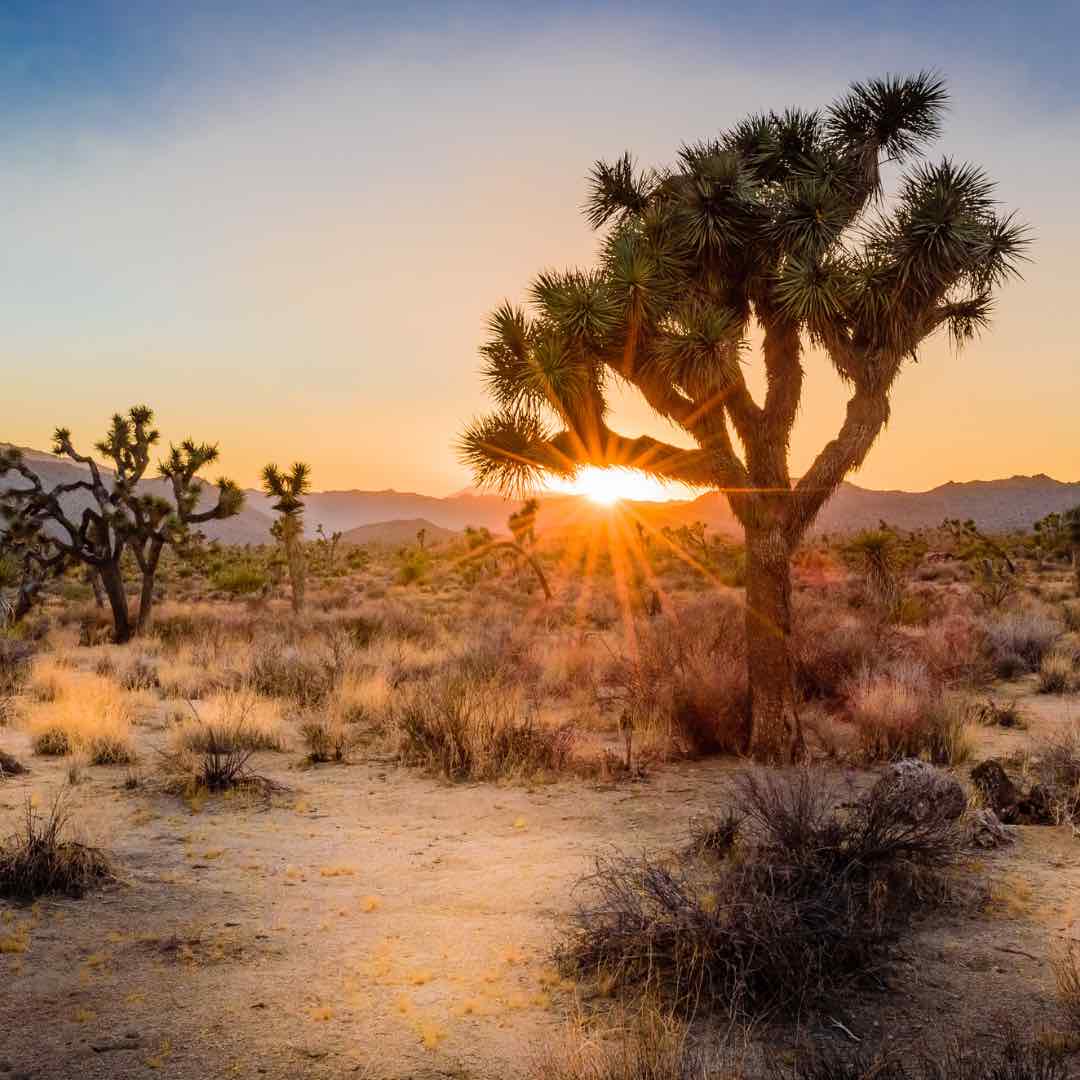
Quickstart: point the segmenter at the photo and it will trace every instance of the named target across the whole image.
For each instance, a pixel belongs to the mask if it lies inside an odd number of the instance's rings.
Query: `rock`
[[[1000,762],[995,759],[987,759],[972,770],[971,777],[989,807],[1004,825],[1049,825],[1054,823],[1053,801],[1050,792],[1042,784],[1035,784],[1025,793],[1009,778]]]
[[[989,808],[1003,821],[1011,821],[1015,813],[1016,804],[1019,800],[1020,794],[1015,785],[1008,776],[1000,762],[995,759],[987,759],[973,769],[971,775],[972,781],[982,795]]]
[[[1013,843],[1014,838],[992,809],[982,808],[973,813],[967,824],[967,835],[969,843],[973,846],[985,849],[992,849]]]
[[[946,772],[920,760],[908,758],[889,765],[874,787],[873,795],[902,796],[908,804],[908,815],[912,821],[920,822],[934,819],[957,820],[966,808],[967,800],[963,787],[956,779]]]

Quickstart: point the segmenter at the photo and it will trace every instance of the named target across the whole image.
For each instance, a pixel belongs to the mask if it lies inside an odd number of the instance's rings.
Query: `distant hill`
[[[415,544],[418,533],[422,528],[425,532],[425,544],[433,544],[456,537],[457,532],[438,526],[423,518],[390,520],[361,526],[344,532],[340,542],[345,545],[356,545],[379,544],[388,545]]]
[[[818,516],[816,532],[842,532],[875,526],[881,520],[908,529],[938,525],[944,518],[974,519],[984,530],[997,531],[1026,528],[1042,516],[1080,504],[1080,483],[1064,483],[1041,474],[989,481],[951,482],[924,492],[876,491],[844,483]],[[320,523],[327,532],[353,533],[366,526],[376,526],[388,536],[400,530],[401,538],[383,541],[396,543],[414,540],[417,528],[426,527],[433,540],[439,532],[461,532],[468,524],[505,534],[507,518],[521,503],[467,489],[445,498],[392,490],[370,491],[358,490],[315,492],[307,498],[306,525],[310,536]],[[660,503],[640,502],[622,504],[622,510],[655,528],[702,520],[713,530],[735,536],[741,533],[725,496],[710,492],[693,500]],[[203,527],[207,535],[224,543],[268,543],[272,500],[258,491],[248,490],[245,508],[237,517]],[[590,522],[603,522],[611,511],[576,495],[542,495],[538,531],[555,531]],[[27,456],[49,484],[77,478],[83,467],[38,451],[25,450]],[[67,500],[70,510],[77,514],[86,503],[86,495],[76,492]],[[162,480],[147,481],[147,490],[164,489]],[[372,542],[351,537],[351,543]]]

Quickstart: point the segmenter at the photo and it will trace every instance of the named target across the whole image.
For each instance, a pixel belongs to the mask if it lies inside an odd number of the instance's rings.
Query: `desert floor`
[[[722,806],[737,760],[660,765],[644,781],[603,784],[575,781],[535,787],[447,784],[385,762],[294,769],[268,753],[257,767],[284,787],[270,798],[217,798],[194,807],[148,786],[127,790],[124,767],[91,767],[67,795],[78,835],[108,847],[120,868],[121,882],[80,900],[48,899],[27,908],[0,901],[0,1076],[47,1078],[178,1077],[501,1077],[529,1075],[529,1064],[580,1009],[602,1005],[553,970],[550,953],[575,883],[604,849],[659,850],[680,842],[691,816]],[[790,1028],[739,1034],[784,1054],[798,1035],[844,1047],[919,1044],[938,1035],[994,1036],[1008,1024],[1035,1031],[1060,1025],[1048,952],[1056,937],[1073,931],[1080,885],[1080,848],[1069,827],[1017,827],[1015,845],[967,859],[959,873],[968,883],[989,888],[989,904],[936,914],[922,924],[880,992],[856,995],[839,1010],[816,1016],[800,1034]],[[23,735],[12,731],[8,747],[33,768],[0,786],[0,832],[14,828],[29,796],[44,807],[67,782],[65,761],[31,756]],[[1018,694],[1031,722],[1027,732],[980,728],[976,758],[1010,753],[1072,718],[1076,699],[1039,695],[1020,683],[996,692]],[[166,736],[153,720],[138,727],[142,761],[150,761]],[[861,785],[873,774],[846,772],[839,777]]]

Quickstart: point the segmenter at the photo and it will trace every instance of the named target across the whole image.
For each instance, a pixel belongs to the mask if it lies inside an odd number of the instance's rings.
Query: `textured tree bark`
[[[790,650],[791,604],[790,548],[780,525],[747,529],[747,582],[746,629],[748,672],[752,719],[749,752],[756,761],[774,764],[788,764],[800,759],[804,747],[795,688],[794,669]]]
[[[106,600],[98,571],[92,567],[87,567],[86,572],[86,579],[88,583],[92,588],[96,607],[100,609],[104,609]]]
[[[164,545],[160,542],[154,541],[147,554],[145,563],[142,567],[142,579],[139,610],[137,618],[136,633],[141,635],[149,626],[151,621],[154,599],[154,587],[156,575]]]
[[[120,568],[118,563],[106,563],[99,570],[104,589],[108,599],[114,622],[114,641],[118,644],[126,643],[131,639],[132,631],[127,597]]]

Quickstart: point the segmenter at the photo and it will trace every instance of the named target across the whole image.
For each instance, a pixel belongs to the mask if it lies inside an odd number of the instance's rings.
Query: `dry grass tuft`
[[[558,772],[566,767],[575,740],[571,727],[545,727],[531,713],[524,715],[514,694],[502,685],[445,676],[403,694],[403,699],[395,705],[392,714],[401,760],[407,764],[419,765],[454,780],[489,780],[526,777],[543,771]]]
[[[926,669],[918,664],[906,663],[884,672],[863,671],[848,689],[851,719],[857,731],[862,757],[868,761],[886,761],[923,757],[936,764],[957,765],[969,759],[973,750],[972,710],[967,701],[958,695],[945,693],[934,683]]]
[[[91,887],[105,883],[114,877],[110,862],[100,850],[62,837],[69,821],[62,797],[56,799],[48,817],[39,816],[27,799],[23,826],[0,846],[0,895],[27,902],[45,894],[62,893],[79,898]]]
[[[1060,946],[1051,956],[1051,963],[1055,976],[1059,999],[1073,1029],[1080,1032],[1080,942],[1068,941]]]

